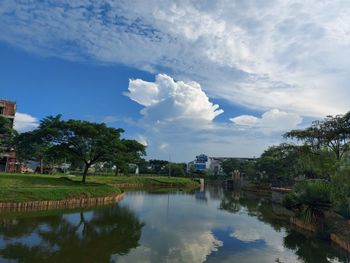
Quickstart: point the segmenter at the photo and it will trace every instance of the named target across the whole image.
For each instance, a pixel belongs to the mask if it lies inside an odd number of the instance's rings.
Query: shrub
[[[284,201],[287,204],[297,206],[302,204],[306,205],[317,206],[329,206],[331,201],[331,190],[332,190],[331,186],[327,181],[321,180],[309,180],[301,182],[295,185],[292,192],[288,195],[286,197]]]
[[[332,187],[331,198],[335,212],[336,212],[347,218],[350,218],[350,168],[346,169],[344,169],[338,172],[332,179]]]
[[[284,198],[283,203],[287,208],[297,210],[297,216],[305,222],[316,225],[319,232],[324,234],[325,228],[325,223],[323,210],[331,206],[331,192],[332,188],[329,182],[322,180],[308,180],[295,185],[293,191]]]
[[[282,201],[282,205],[286,207],[288,209],[292,209],[292,208],[297,206],[299,203],[299,202],[294,193],[290,193],[286,195],[285,195]]]

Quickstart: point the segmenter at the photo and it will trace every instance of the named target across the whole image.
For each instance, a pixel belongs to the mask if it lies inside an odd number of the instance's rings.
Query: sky
[[[147,146],[147,158],[171,159],[175,161],[191,161],[196,154],[204,153],[213,156],[250,157],[259,156],[267,147],[283,141],[282,134],[291,129],[306,127],[314,120],[330,115],[343,114],[350,109],[350,2],[346,0],[302,0],[273,0],[269,1],[251,0],[224,0],[210,1],[172,0],[156,1],[150,0],[120,1],[65,0],[33,1],[1,0],[0,5],[0,98],[17,101],[16,129],[21,132],[34,129],[42,118],[49,115],[62,114],[65,119],[72,118],[104,123],[113,127],[121,127],[125,129],[124,137],[136,139]]]

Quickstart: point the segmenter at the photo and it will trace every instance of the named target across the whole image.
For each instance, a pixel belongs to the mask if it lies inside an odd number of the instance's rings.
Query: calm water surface
[[[333,262],[349,262],[348,255],[342,250],[326,242],[315,239],[290,228],[273,211],[281,213],[281,207],[273,206],[268,199],[241,192],[225,192],[219,187],[209,187],[206,191],[189,193],[177,192],[167,193],[129,192],[119,204],[85,210],[41,212],[21,214],[0,214],[0,262],[129,262],[237,262],[242,263],[249,262],[266,263],[281,262],[285,263],[296,262],[314,263]]]

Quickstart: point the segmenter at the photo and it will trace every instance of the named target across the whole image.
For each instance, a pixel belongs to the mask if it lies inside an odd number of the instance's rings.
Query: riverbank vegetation
[[[293,130],[284,134],[285,142],[279,145],[269,147],[259,158],[252,162],[233,160],[228,160],[223,166],[227,173],[229,174],[236,170],[247,179],[256,184],[267,184],[277,187],[281,187],[292,188],[292,192],[286,197],[285,205],[296,210],[306,218],[315,218],[316,214],[325,210],[329,210],[337,213],[346,218],[350,218],[350,112],[344,115],[328,116],[325,119],[313,122],[310,126],[304,129]]]

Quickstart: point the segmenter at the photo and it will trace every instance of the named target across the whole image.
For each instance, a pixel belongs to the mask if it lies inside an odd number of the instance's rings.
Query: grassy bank
[[[60,200],[72,198],[86,197],[84,198],[107,196],[114,194],[120,194],[121,190],[110,185],[91,183],[84,184],[56,176],[38,175],[7,174],[6,174],[0,174],[0,202],[22,202],[29,201],[52,200]]]
[[[156,176],[137,176],[134,175],[130,176],[112,176],[108,177],[102,176],[92,176],[88,177],[88,181],[102,184],[106,184],[124,189],[124,188],[141,187],[164,187],[185,188],[196,187],[199,185],[198,181],[193,180],[188,178],[172,177]],[[76,181],[82,179],[79,177],[73,177],[73,180]]]
[[[173,178],[150,176],[145,177],[139,176],[104,177],[88,177],[88,183],[84,184],[80,182],[81,177],[76,177],[66,178],[61,176],[45,175],[15,174],[6,174],[2,173],[0,176],[0,202],[22,202],[31,201],[54,200],[60,200],[85,197],[83,198],[109,196],[115,194],[120,194],[124,188],[133,187],[181,187],[185,188],[198,186],[198,182],[185,178]]]

